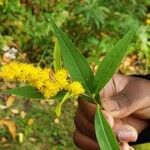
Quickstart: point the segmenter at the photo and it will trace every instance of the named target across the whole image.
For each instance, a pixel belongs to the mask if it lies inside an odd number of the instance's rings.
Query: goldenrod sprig
[[[8,64],[1,67],[0,73],[0,77],[7,80],[14,81],[23,82],[31,85],[40,91],[44,96],[46,98],[54,97],[58,92],[62,90],[66,90],[71,92],[75,95],[79,95],[84,93],[84,90],[80,82],[76,81],[72,82],[69,78],[68,72],[64,69],[59,70],[55,72],[54,73],[52,69],[46,68],[43,69],[39,67],[35,67],[34,65],[25,63],[12,62]]]

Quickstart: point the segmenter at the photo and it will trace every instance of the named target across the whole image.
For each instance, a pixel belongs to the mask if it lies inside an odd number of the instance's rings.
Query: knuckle
[[[122,92],[119,93],[119,97],[122,97],[123,101],[118,100],[118,105],[120,110],[125,109],[127,110],[131,107],[128,107],[132,105],[132,101],[130,97],[129,97],[127,93],[126,95],[126,93],[122,91]]]
[[[124,99],[124,104],[127,105],[131,105],[132,103],[132,102],[129,96],[124,92],[120,92],[121,95]]]

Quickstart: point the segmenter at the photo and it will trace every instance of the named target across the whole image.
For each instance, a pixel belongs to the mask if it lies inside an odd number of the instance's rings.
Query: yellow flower
[[[43,93],[41,89],[41,91],[44,95],[45,98],[53,97],[56,96],[56,95],[59,91],[59,86],[55,84],[49,84],[43,91]]]
[[[42,68],[39,72],[39,73],[36,74],[36,78],[32,81],[32,84],[36,87],[38,88],[36,89],[41,89],[45,87],[47,83],[48,82],[52,82],[49,76],[49,71],[50,73],[51,69],[46,69],[48,68],[44,69],[42,71]]]
[[[67,80],[68,76],[68,72],[64,69],[60,69],[62,70],[58,70],[55,74],[54,76],[56,80],[60,85],[61,90],[62,89],[66,89],[69,83],[68,82],[68,78]]]
[[[76,95],[83,94],[85,91],[82,86],[80,82],[76,81],[72,82],[68,87],[68,90],[72,92],[72,93]]]
[[[12,62],[11,64],[6,65],[1,68],[0,77],[3,78],[7,79],[8,80],[16,80],[16,78],[18,75],[19,74],[16,74],[20,72],[20,68],[17,64],[16,66],[16,63]]]
[[[54,73],[51,69],[47,68],[41,69],[43,68],[33,66],[32,64],[20,63],[15,62],[11,62],[11,63],[1,67],[0,73],[0,77],[11,81],[16,81],[23,82],[27,83],[31,85],[40,91],[44,96],[46,98],[54,97],[59,91],[64,90],[68,90],[72,92],[73,94],[77,95],[85,93],[83,88],[79,82],[73,82],[70,84],[69,85],[70,81],[68,78],[68,73],[65,69],[59,70],[58,71]]]
[[[19,70],[17,80],[23,82],[32,82],[38,79],[39,79],[39,77],[41,74],[42,69],[40,68],[35,68],[33,65],[29,64],[24,64],[22,63],[17,65],[20,67],[20,72]]]

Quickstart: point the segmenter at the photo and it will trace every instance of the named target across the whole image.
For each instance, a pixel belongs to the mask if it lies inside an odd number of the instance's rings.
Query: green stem
[[[94,96],[84,95],[79,96],[83,99],[87,100],[89,102],[97,105],[99,103],[92,97]]]

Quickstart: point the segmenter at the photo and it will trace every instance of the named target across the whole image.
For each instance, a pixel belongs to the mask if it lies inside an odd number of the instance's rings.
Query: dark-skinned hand
[[[108,82],[108,83],[100,93],[102,108],[103,106],[103,112],[108,122],[112,128],[120,144],[120,150],[129,150],[133,149],[127,142],[133,142],[137,140],[138,134],[142,131],[149,125],[150,113],[150,81],[143,79],[135,77],[117,74]],[[94,127],[94,118],[96,107],[95,105],[88,102],[84,100],[79,99],[79,105],[75,117],[75,124],[76,128],[73,136],[74,142],[77,146],[79,148],[83,150],[100,150],[96,139]]]

